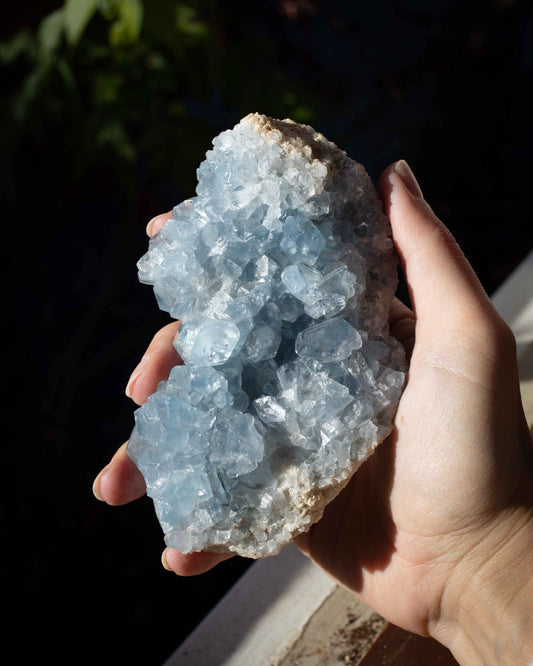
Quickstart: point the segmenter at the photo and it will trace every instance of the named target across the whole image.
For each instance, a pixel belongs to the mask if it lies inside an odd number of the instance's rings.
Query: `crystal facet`
[[[388,314],[397,282],[396,265],[389,224],[379,198],[364,168],[310,127],[251,113],[232,129],[219,134],[198,170],[197,195],[173,208],[172,217],[150,241],[149,250],[138,263],[140,281],[152,285],[159,307],[182,321],[174,344],[183,361],[135,413],[135,424],[127,450],[142,473],[169,546],[182,552],[209,550],[259,557],[273,554],[320,518],[326,504],[342,489],[357,468],[389,433],[404,382],[406,366],[403,348],[388,334]]]

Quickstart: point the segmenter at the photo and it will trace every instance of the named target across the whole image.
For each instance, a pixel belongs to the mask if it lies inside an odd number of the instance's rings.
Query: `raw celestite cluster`
[[[202,550],[233,552],[253,558],[271,555],[321,517],[325,505],[343,488],[355,470],[388,434],[405,379],[405,359],[402,347],[388,335],[388,314],[397,282],[397,261],[382,204],[364,168],[308,126],[251,113],[234,128],[218,135],[198,170],[197,196],[174,207],[171,218],[151,240],[149,250],[138,263],[140,281],[152,285],[160,308],[182,322],[174,344],[185,364],[174,367],[168,378],[135,414],[135,424],[127,450],[144,476],[168,545],[184,553]]]

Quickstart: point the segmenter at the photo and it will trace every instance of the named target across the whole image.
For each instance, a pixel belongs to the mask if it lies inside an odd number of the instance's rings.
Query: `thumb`
[[[386,168],[378,184],[392,228],[394,242],[405,274],[419,333],[426,327],[433,331],[445,328],[449,331],[475,322],[486,321],[488,316],[493,319],[495,311],[473,270],[450,232],[438,218],[424,199],[417,180],[406,162],[401,160]]]

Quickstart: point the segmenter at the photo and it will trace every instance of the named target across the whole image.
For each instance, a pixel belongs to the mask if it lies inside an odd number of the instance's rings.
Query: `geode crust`
[[[150,241],[149,251],[138,263],[140,282],[153,285],[159,307],[182,321],[174,344],[183,361],[135,414],[135,424],[127,451],[143,474],[168,546],[184,553],[203,550],[235,553],[254,558],[273,554],[320,518],[326,505],[388,434],[406,376],[403,348],[388,334],[388,314],[397,283],[397,260],[392,245],[390,227],[379,198],[364,168],[310,127],[251,113],[232,129],[219,134],[198,170],[197,196],[174,207],[172,217]]]

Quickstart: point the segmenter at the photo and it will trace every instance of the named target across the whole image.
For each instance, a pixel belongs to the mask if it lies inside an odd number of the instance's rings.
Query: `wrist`
[[[469,665],[484,664],[527,666],[533,662],[533,505],[515,507],[499,517],[460,561],[442,596],[440,617],[431,626],[431,635],[450,649],[459,663]]]

